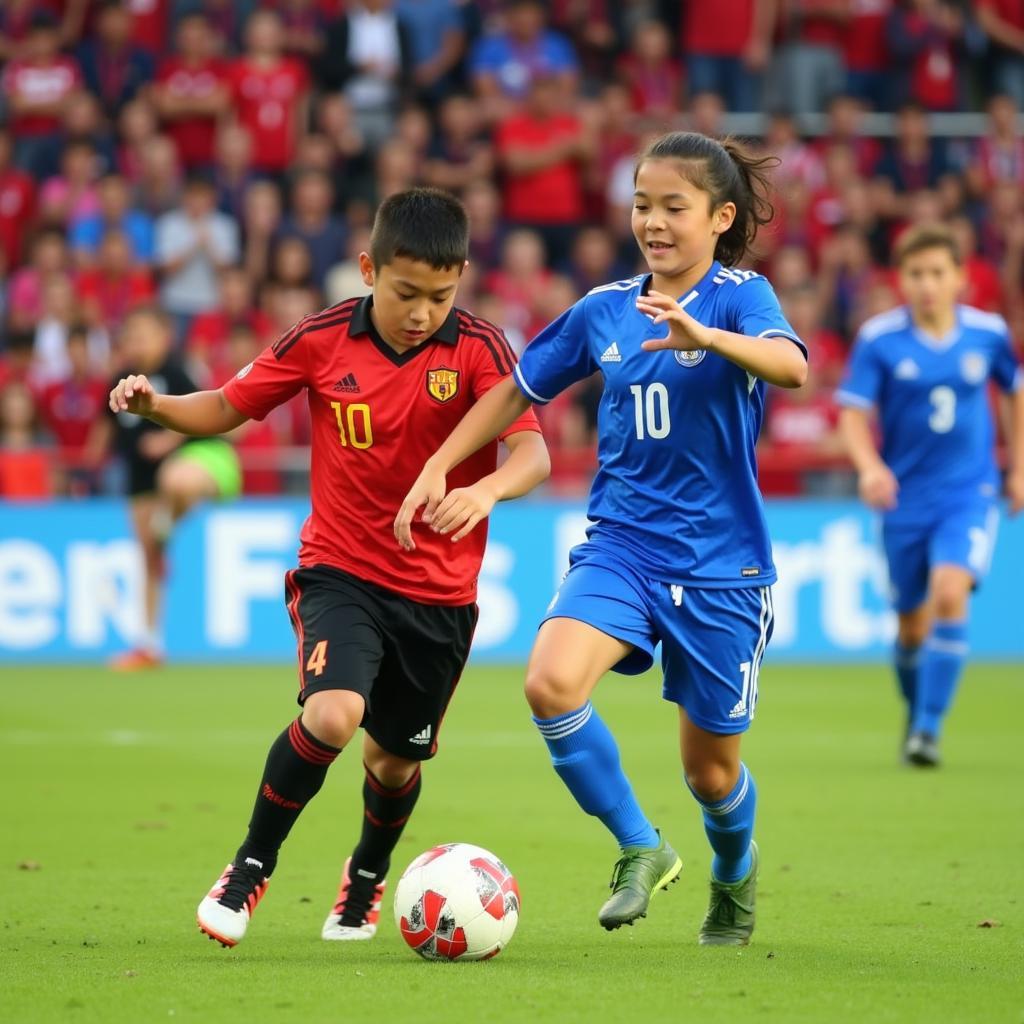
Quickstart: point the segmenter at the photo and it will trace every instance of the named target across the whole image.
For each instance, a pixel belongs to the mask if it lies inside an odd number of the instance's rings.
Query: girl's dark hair
[[[700,133],[690,132],[672,132],[655,139],[640,155],[634,171],[634,182],[644,162],[651,159],[672,159],[684,161],[689,165],[683,173],[686,179],[699,189],[710,194],[712,211],[729,201],[736,205],[736,216],[730,228],[718,238],[714,255],[724,266],[736,266],[753,246],[759,228],[773,219],[774,209],[768,198],[770,186],[768,171],[778,163],[777,157],[757,156],[736,139],[728,138],[720,141]]]
[[[462,204],[454,195],[435,188],[413,188],[388,196],[377,210],[370,241],[370,256],[377,269],[390,263],[398,256],[425,263],[435,269],[461,268],[468,257],[469,229],[467,214]]]

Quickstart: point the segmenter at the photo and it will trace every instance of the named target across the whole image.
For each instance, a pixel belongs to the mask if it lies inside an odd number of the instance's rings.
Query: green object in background
[[[242,484],[242,473],[239,460],[234,448],[229,442],[220,438],[206,438],[187,442],[181,446],[175,454],[174,458],[197,463],[205,468],[216,482],[218,489],[218,497],[222,499],[236,498],[241,492]]]

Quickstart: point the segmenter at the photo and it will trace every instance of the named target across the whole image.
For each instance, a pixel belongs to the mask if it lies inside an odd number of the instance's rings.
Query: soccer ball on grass
[[[398,882],[393,900],[396,923],[405,941],[416,953],[428,960],[453,961],[483,960],[497,955],[510,941],[518,923],[520,900],[517,882],[505,865],[488,850],[469,844],[457,843],[437,846],[414,859]]]

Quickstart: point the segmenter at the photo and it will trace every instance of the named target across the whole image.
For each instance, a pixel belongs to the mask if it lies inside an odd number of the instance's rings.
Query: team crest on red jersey
[[[446,368],[441,368],[433,370],[427,370],[427,391],[437,402],[446,403],[457,395],[459,388],[459,371]]]

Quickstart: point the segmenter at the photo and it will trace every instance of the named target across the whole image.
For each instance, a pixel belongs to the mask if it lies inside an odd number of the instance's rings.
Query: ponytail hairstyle
[[[634,170],[634,184],[642,164],[649,159],[671,159],[681,161],[687,165],[681,171],[684,178],[697,188],[710,194],[711,212],[728,202],[735,203],[736,215],[731,227],[719,236],[714,253],[715,258],[728,267],[736,266],[752,248],[759,228],[772,220],[774,209],[768,198],[770,186],[768,171],[778,163],[777,157],[757,156],[741,143],[731,137],[720,141],[700,133],[676,131],[666,134],[654,140],[640,155]]]

